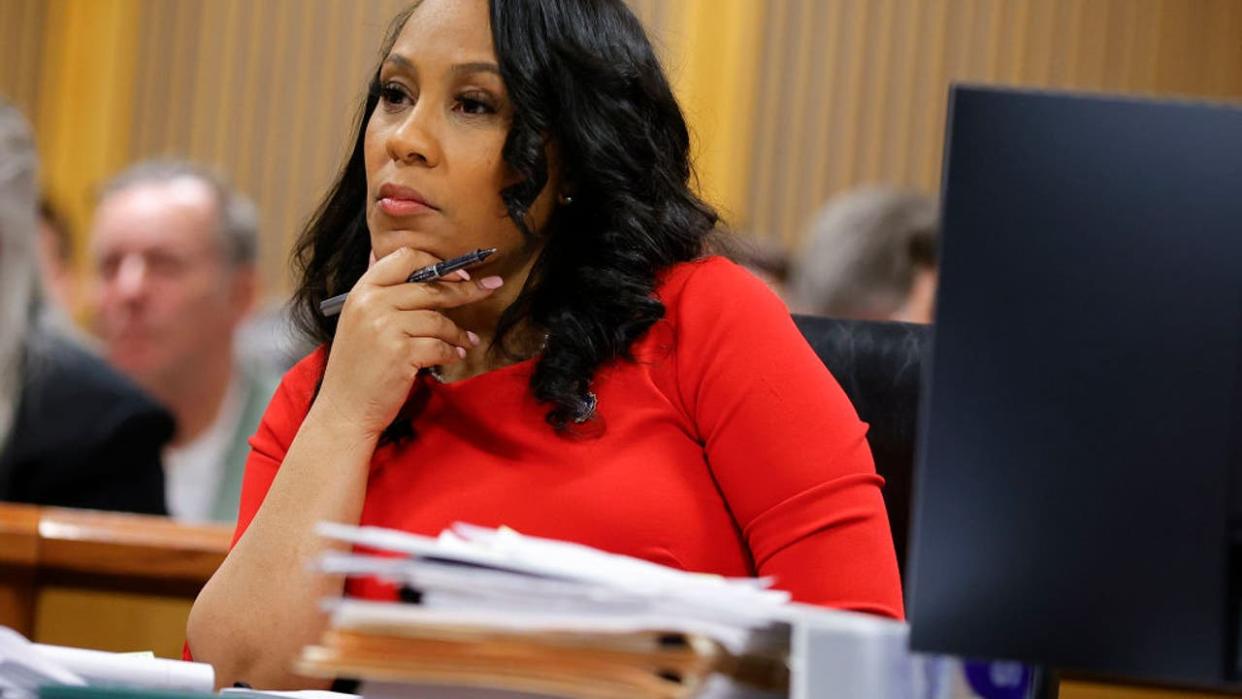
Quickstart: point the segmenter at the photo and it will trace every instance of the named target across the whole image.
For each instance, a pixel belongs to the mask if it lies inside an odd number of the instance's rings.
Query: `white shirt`
[[[240,373],[235,370],[215,419],[209,427],[194,440],[179,447],[168,446],[163,453],[167,505],[171,517],[184,522],[211,522],[212,511],[226,467],[224,461],[243,413],[243,388]]]

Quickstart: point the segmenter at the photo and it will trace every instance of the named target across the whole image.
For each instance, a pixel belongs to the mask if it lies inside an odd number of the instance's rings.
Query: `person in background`
[[[39,200],[38,215],[38,256],[43,286],[45,310],[54,311],[67,319],[72,317],[78,297],[72,261],[72,233],[66,220],[48,198],[44,197]]]
[[[937,272],[938,213],[933,202],[923,195],[887,188],[867,188],[844,193],[829,200],[815,215],[804,238],[805,243],[793,266],[790,285],[794,311],[843,318],[928,323],[932,322]]]
[[[36,255],[38,231],[37,215],[36,156],[28,125],[15,108],[0,99],[0,501],[161,514],[165,512],[161,450],[173,434],[173,418],[132,383],[50,325],[37,322],[42,299]]]
[[[81,298],[79,279],[74,272],[72,258],[73,236],[67,220],[47,197],[41,197],[38,209],[38,259],[41,282],[41,299],[36,323],[58,335],[66,336],[83,349],[99,354],[98,341],[76,322]]]
[[[306,335],[298,329],[289,301],[272,300],[253,311],[239,327],[235,339],[236,355],[241,366],[254,367],[275,376],[282,375],[317,347]]]
[[[107,359],[163,403],[176,417],[177,433],[164,455],[168,504],[171,515],[183,521],[231,521],[236,518],[247,446],[276,382],[260,369],[240,366],[234,357],[234,333],[255,302],[256,284],[257,217],[253,205],[208,170],[185,162],[153,161],[133,166],[105,184],[90,230],[90,250],[97,278],[95,322]]]
[[[788,286],[791,264],[788,252],[782,243],[751,234],[738,236],[731,241],[730,248],[727,252],[730,257],[761,279],[772,291],[788,304],[789,300]]]

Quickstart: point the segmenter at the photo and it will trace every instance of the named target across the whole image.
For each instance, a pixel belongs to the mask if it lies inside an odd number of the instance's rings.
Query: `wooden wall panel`
[[[137,70],[138,21],[138,0],[45,0],[36,69],[38,75],[37,104],[30,114],[40,151],[44,184],[73,227],[80,230],[90,216],[92,194],[98,181],[129,161],[129,126],[133,121],[133,77]]]
[[[954,81],[1143,94],[1196,96],[1237,100],[1242,94],[1242,2],[1235,0],[804,0],[776,0],[768,4],[760,54],[757,114],[751,135],[753,176],[744,205],[735,211],[735,226],[791,246],[797,243],[806,220],[821,203],[839,191],[864,184],[888,183],[934,193],[938,190],[948,85]]]
[[[629,0],[662,56],[694,131],[696,160],[704,193],[723,209],[733,227],[793,246],[812,211],[833,193],[866,183],[890,183],[934,193],[938,187],[947,88],[950,80],[1235,99],[1242,94],[1242,0],[768,0]],[[406,0],[130,0],[100,4],[91,0],[0,0],[0,91],[25,109],[37,125],[57,124],[55,132],[39,134],[51,189],[85,203],[98,183],[72,171],[66,157],[88,146],[65,121],[36,113],[50,105],[69,105],[82,84],[60,80],[58,51],[72,54],[90,28],[66,25],[65,15],[79,6],[125,7],[138,24],[133,33],[135,65],[131,76],[110,76],[109,94],[133,94],[133,105],[108,112],[133,116],[114,141],[125,146],[126,161],[157,156],[187,157],[220,168],[258,202],[262,216],[261,268],[268,292],[286,291],[289,246],[340,164],[356,108],[383,31]]]
[[[388,20],[405,4],[399,0],[363,3],[346,0],[218,0],[142,0],[142,27],[136,100],[141,117],[134,120],[132,158],[183,157],[215,167],[256,200],[260,208],[263,242],[260,248],[260,267],[269,292],[287,288],[288,256],[293,240],[337,171]]]
[[[0,0],[0,94],[23,111],[32,122],[37,118],[39,79],[39,69],[42,52],[42,40],[46,15],[46,4],[41,0]]]

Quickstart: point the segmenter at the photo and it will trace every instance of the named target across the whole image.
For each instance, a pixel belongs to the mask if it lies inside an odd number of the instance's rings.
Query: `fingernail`
[[[456,350],[459,357],[463,359],[466,358],[467,352],[464,348],[460,347],[456,347]]]
[[[457,274],[461,280],[466,281],[470,280],[471,278],[468,272],[464,269],[457,270]]]
[[[470,341],[474,346],[478,346],[480,344],[480,340],[479,336],[471,331],[467,331],[467,336]]]
[[[489,276],[481,279],[478,283],[481,288],[492,290],[500,288],[503,283],[503,279],[498,276]]]

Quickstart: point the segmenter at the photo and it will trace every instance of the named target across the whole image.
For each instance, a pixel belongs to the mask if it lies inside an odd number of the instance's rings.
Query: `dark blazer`
[[[72,341],[47,330],[37,330],[27,339],[22,369],[22,389],[15,419],[0,456],[0,500],[36,504],[166,515],[161,451],[173,435],[174,421],[170,414],[128,380]]]

